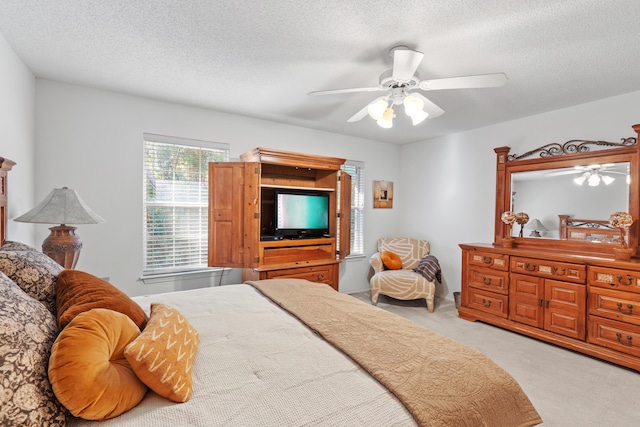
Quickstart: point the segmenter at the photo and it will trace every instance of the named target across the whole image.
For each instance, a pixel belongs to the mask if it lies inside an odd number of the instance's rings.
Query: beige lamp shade
[[[75,190],[64,187],[52,190],[45,199],[32,209],[24,214],[14,219],[13,221],[31,223],[58,224],[95,224],[105,222],[103,218],[98,215],[93,211],[84,203]]]
[[[26,213],[14,219],[13,221],[29,223],[61,224],[50,228],[51,233],[43,242],[42,248],[43,252],[67,269],[72,269],[76,266],[82,246],[82,242],[75,234],[76,227],[66,225],[69,224],[91,224],[104,223],[104,219],[91,210],[82,200],[75,190],[64,187],[52,190],[42,202]]]

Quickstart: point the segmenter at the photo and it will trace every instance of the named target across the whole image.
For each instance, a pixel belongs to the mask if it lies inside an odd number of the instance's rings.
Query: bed
[[[620,231],[610,225],[608,220],[584,219],[572,218],[568,215],[559,215],[559,234],[561,240],[577,240],[620,245],[621,241]]]
[[[101,426],[292,426],[296,425],[367,426],[532,426],[543,422],[527,397],[513,378],[483,354],[396,315],[337,292],[325,285],[296,279],[275,279],[130,298],[113,285],[82,271],[63,270],[41,252],[19,242],[5,241],[0,249],[0,327],[0,370],[5,379],[0,383],[0,425]],[[190,381],[186,398],[179,402],[154,387],[148,389],[132,359],[114,359],[94,350],[92,340],[80,347],[64,347],[68,339],[91,335],[91,339],[111,340],[115,329],[128,331],[118,334],[116,346],[100,346],[100,351],[112,352],[125,341],[127,351],[146,334],[158,332],[160,307],[166,313],[178,314],[197,345],[186,371]],[[93,377],[95,365],[130,375],[138,386],[106,382],[100,398],[112,393],[130,395],[140,384],[139,401],[117,408],[102,420],[88,420],[71,415],[66,407],[69,392],[76,400],[94,392],[83,383],[101,388],[101,376]],[[80,358],[85,364],[65,372],[76,376],[68,390],[62,390],[60,372]],[[81,322],[104,317],[109,320],[99,324],[106,335],[95,338]],[[63,363],[62,348],[74,349],[63,354],[72,358]],[[161,342],[159,337],[145,343]]]

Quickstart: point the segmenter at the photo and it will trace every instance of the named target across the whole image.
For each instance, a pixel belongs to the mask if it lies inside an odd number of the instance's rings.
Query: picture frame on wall
[[[373,181],[373,208],[393,208],[393,182],[387,181]]]

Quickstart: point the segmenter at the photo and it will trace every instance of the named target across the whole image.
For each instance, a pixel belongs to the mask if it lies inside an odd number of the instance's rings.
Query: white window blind
[[[208,205],[208,163],[214,161],[229,161],[229,145],[225,144],[148,134],[144,134],[144,176],[143,180],[144,202],[144,261],[143,274],[147,275],[185,271],[207,267]]]
[[[351,242],[350,255],[364,255],[364,162],[358,161],[348,160],[342,165],[342,169],[352,177],[351,218]]]

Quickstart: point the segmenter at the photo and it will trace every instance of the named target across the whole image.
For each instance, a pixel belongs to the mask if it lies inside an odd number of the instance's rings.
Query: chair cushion
[[[142,334],[129,344],[125,350],[125,356],[141,381],[158,394],[175,402],[185,402],[190,399],[192,388],[192,366],[199,343],[199,335],[197,331],[177,309],[169,307],[163,304],[152,304],[150,318]]]
[[[55,397],[47,375],[47,365],[52,346],[58,333],[55,317],[43,304],[28,295],[0,271],[0,426],[41,426],[62,427],[66,425],[66,410]]]
[[[383,251],[381,254],[381,258],[382,262],[386,269],[394,270],[398,270],[402,268],[402,262],[399,256],[393,252],[389,251]]]
[[[57,310],[58,324],[61,331],[76,315],[94,308],[105,308],[122,313],[130,317],[138,327],[142,330],[146,324],[147,316],[143,309],[123,292],[108,282],[103,280],[88,273],[76,270],[63,270],[59,275],[57,285]]]
[[[147,388],[137,377],[124,356],[124,349],[139,335],[140,331],[130,318],[123,314],[107,309],[96,308],[77,315],[59,335],[53,346],[49,363],[49,376],[54,393],[60,402],[75,416],[90,420],[102,420],[112,418],[125,412],[137,405],[145,395]]]

